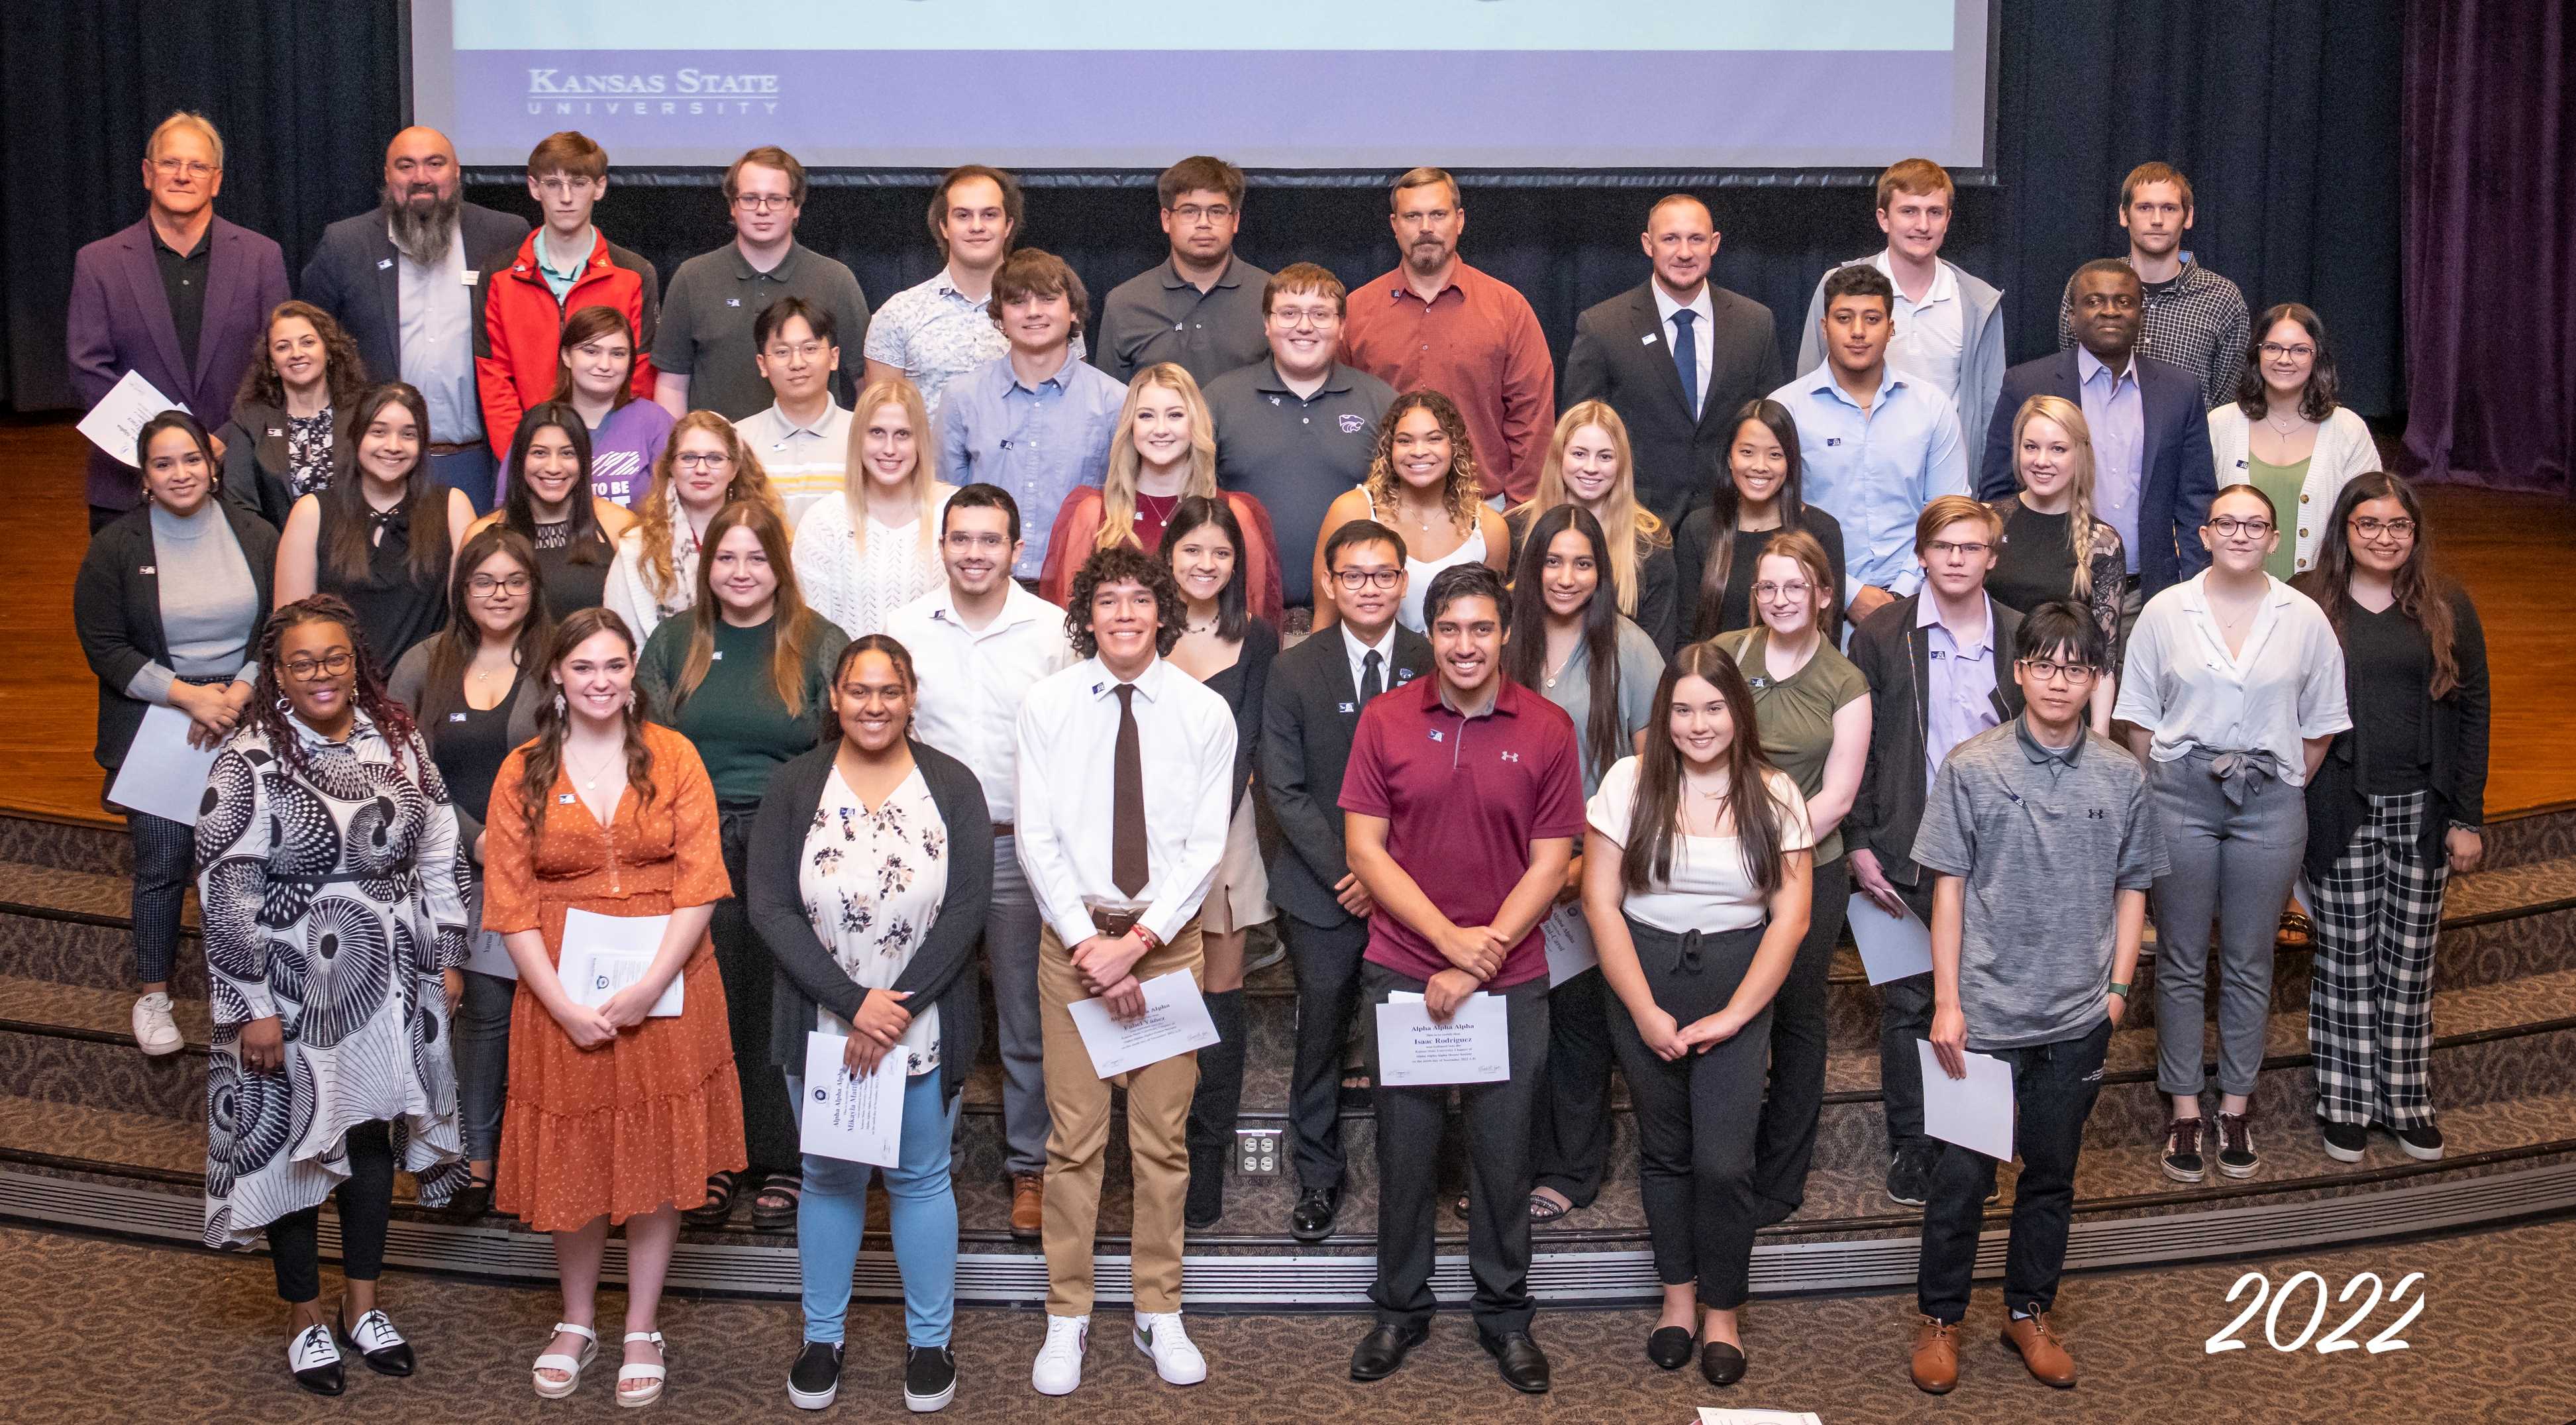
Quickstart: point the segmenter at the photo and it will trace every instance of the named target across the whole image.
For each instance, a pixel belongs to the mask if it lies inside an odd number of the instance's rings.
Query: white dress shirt
[[[1236,731],[1233,713],[1223,697],[1158,657],[1136,678],[1132,706],[1139,734],[1148,844],[1148,883],[1133,899],[1118,891],[1112,878],[1114,765],[1120,709],[1114,677],[1095,656],[1055,674],[1030,689],[1017,722],[1017,852],[1043,916],[1068,949],[1099,934],[1085,899],[1146,904],[1139,923],[1166,943],[1193,918],[1215,877],[1231,820]]]
[[[2151,755],[2156,762],[2172,762],[2196,749],[2269,752],[2282,782],[2297,787],[2306,784],[2303,742],[2350,729],[2344,656],[2328,619],[2310,598],[2268,575],[2269,589],[2237,654],[2231,656],[2209,608],[2205,572],[2156,594],[2143,609],[2129,643],[2113,717],[2153,732]]]
[[[1649,281],[1657,309],[1668,359],[1679,338],[1679,324],[1674,320],[1675,312],[1686,309],[1696,314],[1692,325],[1696,372],[1694,391],[1697,404],[1690,414],[1698,418],[1707,399],[1712,366],[1712,343],[1713,309],[1707,282],[1703,281],[1693,301],[1687,304],[1676,303],[1659,282]]]
[[[823,415],[809,425],[799,425],[788,418],[774,402],[770,407],[735,422],[735,430],[762,467],[782,503],[791,529],[809,505],[826,495],[840,496],[844,489],[852,414],[828,399]]]
[[[1894,331],[1887,350],[1890,363],[1939,388],[1946,395],[1956,394],[1964,341],[1964,312],[1956,276],[1947,263],[1936,263],[1936,277],[1920,304],[1909,299],[1895,278],[1889,254],[1884,248],[1870,260],[1896,287],[1893,305]]]
[[[1002,610],[982,629],[969,628],[956,611],[952,590],[944,579],[935,589],[890,614],[885,631],[911,653],[919,685],[914,705],[914,733],[925,743],[964,762],[979,778],[991,820],[998,825],[1014,822],[1018,786],[1014,773],[1018,714],[1030,688],[1074,662],[1063,609],[1008,581]]]
[[[1377,644],[1371,645],[1362,642],[1346,620],[1339,623],[1351,678],[1351,686],[1355,692],[1363,686],[1366,656],[1373,651],[1380,654],[1379,674],[1381,693],[1396,686],[1396,670],[1393,663],[1397,623],[1391,622],[1381,634]]]
[[[439,262],[427,266],[416,262],[396,248],[399,378],[421,391],[430,423],[430,438],[442,444],[476,442],[484,436],[472,344],[471,275],[468,271],[461,225]]]

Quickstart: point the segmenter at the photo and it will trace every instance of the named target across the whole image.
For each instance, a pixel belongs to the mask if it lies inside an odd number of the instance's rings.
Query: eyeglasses
[[[2309,344],[2286,345],[2265,341],[2258,348],[2260,355],[2267,360],[2294,359],[2305,360],[2314,356],[2315,348]]]
[[[217,166],[201,161],[165,158],[153,160],[153,166],[164,175],[174,177],[183,175],[195,179],[203,179],[219,171]]]
[[[304,683],[347,674],[354,666],[354,655],[346,650],[337,650],[317,659],[307,658],[289,659],[283,665],[285,672],[291,677]]]
[[[675,466],[686,468],[719,469],[732,463],[732,457],[722,452],[681,452],[672,456]]]
[[[2276,527],[2270,520],[2248,517],[2218,516],[2207,521],[2207,527],[2223,538],[2245,537],[2258,538],[2270,533]]]
[[[799,360],[810,361],[818,359],[826,347],[820,340],[810,340],[799,344],[773,343],[764,354],[774,361]]]
[[[1008,541],[1000,532],[950,531],[945,537],[946,545],[961,551],[997,551],[1005,547]]]
[[[1222,204],[1204,206],[1198,205],[1188,205],[1174,208],[1169,210],[1178,221],[1194,224],[1201,221],[1207,221],[1221,223],[1231,218],[1235,211],[1231,206]]]
[[[1976,558],[1989,552],[1994,546],[1989,542],[1953,542],[1936,540],[1926,546],[1926,552],[1935,557],[1965,560]]]
[[[1782,598],[1803,601],[1813,594],[1814,585],[1804,582],[1777,583],[1771,582],[1760,582],[1753,585],[1752,592],[1758,602],[1770,602]]]
[[[1339,313],[1329,308],[1310,309],[1306,310],[1283,308],[1273,310],[1272,320],[1289,330],[1304,327],[1320,328],[1339,319]]]
[[[2072,684],[2090,678],[2094,671],[2089,665],[2078,663],[2063,663],[2046,659],[2020,659],[2017,663],[2039,681]]]
[[[755,213],[786,209],[794,201],[787,195],[740,194],[733,199],[734,206],[744,211]]]
[[[513,596],[526,593],[532,584],[529,578],[525,573],[497,578],[483,575],[472,576],[468,582],[468,591],[476,597],[490,598],[499,593],[506,593]]]
[[[2360,537],[2366,540],[2375,540],[2383,537],[2394,540],[2409,540],[2416,532],[2416,522],[2410,518],[2383,520],[2374,517],[2362,516],[2350,520],[2350,527]]]
[[[1356,593],[1364,588],[1374,588],[1383,592],[1395,588],[1403,573],[1401,569],[1380,568],[1367,570],[1355,569],[1334,571],[1332,576],[1339,588]]]

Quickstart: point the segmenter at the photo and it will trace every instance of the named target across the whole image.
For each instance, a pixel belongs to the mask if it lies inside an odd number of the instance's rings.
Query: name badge
[[[1657,343],[1659,339],[1658,335],[1653,333],[1649,333],[1640,337],[1641,345],[1647,346],[1651,346]]]
[[[378,270],[390,270],[394,265],[394,259],[389,257],[380,259],[377,265]]]
[[[737,297],[725,299],[725,305],[734,308],[739,308],[742,304],[741,299]]]
[[[147,564],[139,568],[138,573],[144,575],[157,575],[157,570],[156,566]]]
[[[721,661],[724,655],[724,651],[720,649],[712,650],[710,656],[712,661]]]
[[[269,427],[265,429],[267,437],[272,438],[284,438],[285,433],[281,428],[275,427]]]
[[[576,799],[574,795],[569,793],[558,794],[557,803],[563,805],[570,805],[575,803]]]
[[[462,271],[461,278],[463,285],[472,286],[478,282],[480,275],[479,270],[469,268]]]
[[[468,714],[459,711],[448,714],[448,720],[452,723],[463,723],[468,721]]]

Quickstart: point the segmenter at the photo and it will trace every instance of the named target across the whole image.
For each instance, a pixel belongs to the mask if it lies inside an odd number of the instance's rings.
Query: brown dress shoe
[[[1040,1173],[1013,1174],[1013,1191],[1010,1224],[1011,1235],[1015,1240],[1030,1241],[1037,1240],[1042,1236],[1043,1214],[1043,1179]]]
[[[1946,1394],[1956,1386],[1958,1377],[1957,1323],[1944,1323],[1928,1316],[1920,1317],[1911,1358],[1912,1381],[1921,1391],[1934,1394]]]
[[[2008,1317],[2002,1332],[2002,1343],[2018,1352],[2032,1376],[2045,1384],[2062,1389],[2073,1387],[2078,1382],[2075,1363],[2049,1324],[2045,1312],[2025,1318]]]

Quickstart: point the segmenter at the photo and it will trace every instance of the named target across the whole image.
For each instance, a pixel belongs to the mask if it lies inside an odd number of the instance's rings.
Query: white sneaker
[[[183,1047],[184,1039],[173,1018],[171,1000],[165,992],[153,992],[137,997],[132,1010],[133,1034],[142,1052],[149,1056],[162,1056],[177,1052]]]
[[[1206,1360],[1184,1331],[1180,1313],[1136,1313],[1133,1340],[1138,1349],[1152,1359],[1163,1382],[1178,1386],[1194,1385],[1204,1381],[1207,1374]]]
[[[1069,1395],[1080,1385],[1089,1324],[1089,1315],[1070,1317],[1049,1315],[1047,1336],[1033,1366],[1031,1387],[1039,1393],[1054,1396]]]

